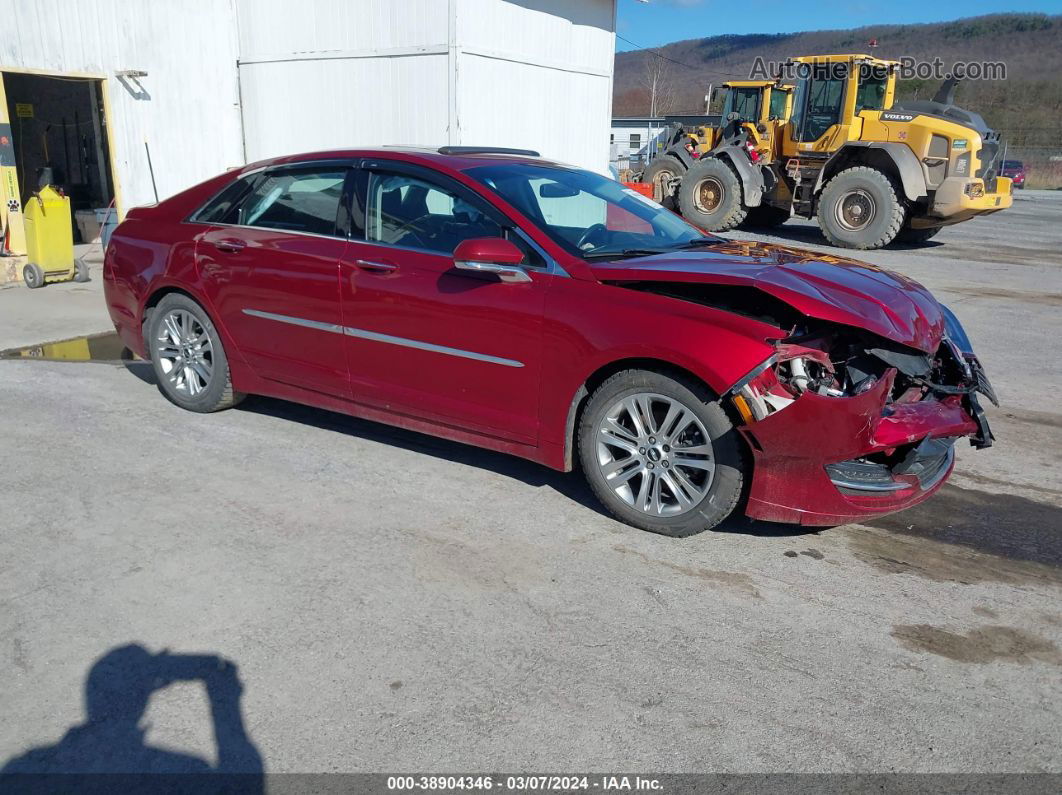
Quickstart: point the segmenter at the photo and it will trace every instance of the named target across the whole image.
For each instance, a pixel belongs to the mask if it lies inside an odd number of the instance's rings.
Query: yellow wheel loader
[[[1012,205],[1011,180],[997,175],[1000,138],[978,114],[954,106],[955,79],[949,79],[932,100],[894,103],[897,63],[860,55],[826,55],[791,59],[798,80],[786,119],[751,123],[731,109],[707,149],[671,186],[677,189],[677,207],[689,221],[709,231],[724,231],[744,222],[776,223],[792,215],[817,219],[826,238],[836,246],[859,249],[879,248],[897,240],[913,243],[925,242],[942,227],[1007,208]]]
[[[728,118],[747,128],[753,141],[770,140],[771,131],[788,119],[792,101],[792,87],[772,81],[750,81],[729,81],[722,86],[724,97],[721,116],[709,118],[709,123],[690,129],[677,124],[672,127],[662,153],[656,156],[642,172],[641,181],[653,184],[653,198],[670,209],[677,209],[677,192],[682,176],[720,141],[723,128],[719,122]],[[714,103],[719,90],[715,90],[711,99]]]

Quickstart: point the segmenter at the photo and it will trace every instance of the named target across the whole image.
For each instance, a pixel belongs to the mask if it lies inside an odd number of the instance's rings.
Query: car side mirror
[[[531,277],[520,265],[524,258],[524,253],[512,242],[500,237],[485,237],[465,240],[456,247],[453,254],[455,267],[464,270],[495,274],[502,282],[518,283],[531,281]]]

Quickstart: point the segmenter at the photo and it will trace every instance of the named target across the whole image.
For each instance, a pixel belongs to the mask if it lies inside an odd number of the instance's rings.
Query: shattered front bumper
[[[865,393],[840,399],[806,391],[790,407],[742,429],[754,455],[754,469],[746,513],[754,519],[809,525],[837,525],[901,510],[927,499],[945,482],[954,464],[954,443],[961,438],[990,443],[991,434],[974,394],[950,396],[911,403],[887,403],[895,373],[890,374]]]

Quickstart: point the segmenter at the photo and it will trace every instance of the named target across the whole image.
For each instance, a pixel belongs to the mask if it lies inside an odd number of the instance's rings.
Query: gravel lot
[[[520,460],[276,401],[251,398],[238,410],[207,416],[184,413],[160,398],[145,364],[0,361],[0,652],[8,670],[0,683],[0,762],[59,739],[82,721],[88,668],[102,655],[125,644],[224,657],[239,666],[243,725],[194,680],[157,689],[143,718],[147,742],[215,762],[217,738],[244,731],[257,750],[240,764],[270,771],[650,770],[655,771],[1062,771],[1062,416],[1057,405],[1062,367],[1062,194],[1028,191],[1006,212],[945,230],[927,248],[868,252],[861,258],[908,274],[931,287],[964,321],[1004,404],[990,412],[998,443],[990,451],[961,450],[955,479],[930,503],[879,521],[818,531],[741,522],[683,541],[647,535],[602,516],[578,475],[561,475]],[[26,291],[0,290],[0,348],[38,329],[22,309]],[[135,761],[139,739],[95,726],[81,753]],[[815,225],[791,222],[771,239],[811,248],[823,243]],[[111,671],[124,692],[134,692],[149,674],[130,664]],[[98,296],[94,285],[48,287],[55,307],[79,289]],[[108,328],[101,305],[85,318],[84,333]]]

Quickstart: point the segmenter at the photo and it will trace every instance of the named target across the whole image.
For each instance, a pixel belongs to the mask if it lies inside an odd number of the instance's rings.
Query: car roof
[[[528,150],[504,150],[493,147],[452,147],[384,146],[383,147],[324,150],[281,156],[255,162],[245,167],[244,172],[279,165],[315,160],[369,158],[391,159],[417,163],[441,170],[465,171],[480,166],[503,162],[512,163],[521,163],[562,168],[576,168],[570,165],[547,159],[532,153]]]

